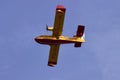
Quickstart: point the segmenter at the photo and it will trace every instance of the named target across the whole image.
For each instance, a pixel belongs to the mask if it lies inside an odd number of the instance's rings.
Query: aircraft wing
[[[52,36],[53,36],[57,37],[62,35],[63,26],[64,22],[65,10],[67,10],[63,7],[65,6],[59,6],[61,5],[57,6],[56,11],[54,25],[54,27]]]
[[[58,5],[56,9],[55,19],[54,24],[52,36],[54,37],[58,37],[62,35],[63,26],[64,22],[64,19],[66,8],[63,7],[65,6],[59,5]],[[58,56],[60,44],[56,44],[54,45],[50,45],[50,50],[48,62],[48,66],[53,66],[57,64]]]
[[[60,45],[59,44],[57,45],[50,45],[50,50],[48,62],[48,66],[52,66],[52,67],[57,64],[58,57],[59,49]]]

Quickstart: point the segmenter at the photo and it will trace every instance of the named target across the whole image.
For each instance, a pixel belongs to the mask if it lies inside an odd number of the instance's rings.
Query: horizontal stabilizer
[[[82,37],[84,33],[85,26],[82,25],[78,25],[78,27],[75,37]],[[81,47],[81,43],[82,44],[80,41],[79,43],[75,43],[74,46],[75,47]]]
[[[81,43],[82,45],[81,41],[80,43],[75,43],[74,47],[81,47]]]
[[[78,25],[78,28],[76,33],[76,37],[82,37],[84,33],[84,28],[86,27],[82,25]]]

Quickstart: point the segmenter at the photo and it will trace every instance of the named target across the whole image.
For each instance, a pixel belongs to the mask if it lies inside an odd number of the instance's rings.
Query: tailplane
[[[78,25],[78,27],[75,37],[82,37],[84,33],[85,26],[82,25]],[[75,43],[74,46],[75,47],[81,47],[81,43],[82,44],[80,41],[79,43]]]
[[[81,47],[81,43],[82,45],[81,41],[80,43],[75,43],[74,47]]]

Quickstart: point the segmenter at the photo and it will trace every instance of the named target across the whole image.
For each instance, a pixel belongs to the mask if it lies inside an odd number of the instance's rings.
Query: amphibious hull
[[[54,44],[58,45],[56,44],[63,44],[74,43],[78,43],[82,42],[80,43],[85,42],[84,38],[82,37],[73,37],[73,38],[62,36],[56,37],[45,35],[41,35],[43,36],[39,36],[35,38],[35,41],[41,44],[52,45],[56,45]]]

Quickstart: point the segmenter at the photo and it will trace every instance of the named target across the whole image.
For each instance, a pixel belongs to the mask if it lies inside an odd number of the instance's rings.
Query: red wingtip
[[[62,5],[57,5],[56,10],[62,10],[64,13],[66,10],[66,8]]]
[[[62,5],[57,5],[57,8],[66,8]]]

